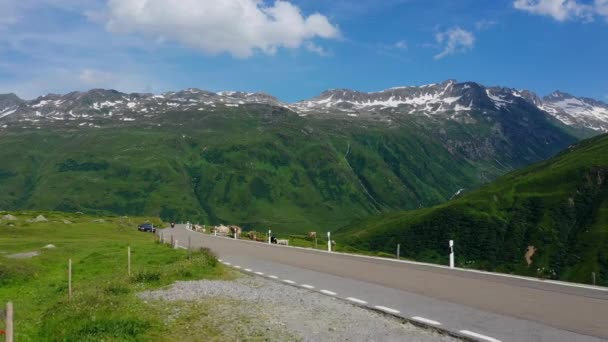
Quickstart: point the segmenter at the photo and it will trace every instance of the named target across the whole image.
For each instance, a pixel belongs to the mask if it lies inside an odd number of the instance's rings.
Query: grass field
[[[228,279],[237,276],[221,266],[214,256],[203,250],[194,252],[192,260],[188,260],[186,251],[172,249],[156,242],[153,234],[138,232],[135,227],[144,218],[94,217],[82,215],[47,212],[30,212],[10,213],[0,212],[0,218],[7,214],[17,216],[17,221],[0,220],[0,304],[3,308],[8,300],[14,303],[16,341],[63,341],[174,340],[222,340],[222,332],[204,319],[210,316],[210,308],[200,303],[179,303],[169,306],[156,303],[147,303],[139,299],[136,294],[144,290],[163,287],[177,280],[204,279]],[[67,269],[69,257],[73,263],[73,300],[68,302],[68,280]],[[8,258],[12,254],[39,251],[39,256],[20,259]],[[132,275],[127,274],[127,246],[132,250]],[[40,214],[47,218],[48,222],[26,222]],[[4,318],[0,318],[0,330],[4,327]],[[186,328],[196,323],[196,330]],[[44,249],[50,243],[56,248]]]

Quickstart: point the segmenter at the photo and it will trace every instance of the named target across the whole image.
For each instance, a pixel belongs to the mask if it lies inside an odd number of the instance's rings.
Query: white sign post
[[[454,268],[454,241],[452,240],[449,241],[450,255],[450,268]]]
[[[271,244],[271,230],[269,230],[268,233],[268,243]]]
[[[328,252],[331,252],[331,233],[329,232],[327,233],[328,239]]]

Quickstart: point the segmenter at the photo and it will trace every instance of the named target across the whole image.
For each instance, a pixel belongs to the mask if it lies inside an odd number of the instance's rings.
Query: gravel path
[[[178,282],[166,290],[149,291],[140,294],[141,298],[147,300],[182,301],[207,301],[211,299],[225,299],[230,305],[216,305],[213,317],[230,317],[237,311],[239,319],[246,318],[247,323],[239,324],[240,333],[233,339],[248,340],[247,336],[254,336],[259,331],[247,331],[249,325],[252,329],[265,330],[268,340],[335,341],[457,341],[452,337],[443,335],[435,331],[426,330],[384,315],[349,304],[340,300],[311,291],[281,284],[267,279],[250,276],[245,276],[234,281],[198,281]]]

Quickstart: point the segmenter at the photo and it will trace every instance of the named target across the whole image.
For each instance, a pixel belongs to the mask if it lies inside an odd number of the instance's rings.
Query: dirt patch
[[[40,255],[40,252],[38,251],[33,251],[31,252],[19,253],[7,255],[7,258],[16,259],[25,259],[34,257]]]

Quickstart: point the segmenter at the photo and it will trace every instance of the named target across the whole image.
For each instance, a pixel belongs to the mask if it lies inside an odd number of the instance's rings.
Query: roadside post
[[[449,256],[450,268],[454,268],[454,244],[453,240],[450,240],[449,242],[449,246],[450,254]]]
[[[271,244],[271,230],[269,230],[268,233],[268,244]]]
[[[130,277],[131,273],[131,249],[129,245],[128,247],[128,274]]]
[[[173,245],[174,249],[178,249],[178,240],[176,240],[178,239],[174,240],[174,247]]]
[[[329,232],[327,233],[328,241],[328,252],[331,252],[331,233]]]
[[[400,259],[400,244],[397,244],[397,259]]]
[[[68,299],[70,303],[72,299],[72,262],[71,257],[68,262]]]
[[[6,329],[5,334],[6,342],[13,342],[13,334],[14,336],[13,327],[13,306],[12,302],[8,302],[6,305]]]
[[[189,234],[188,239],[188,257],[190,261],[192,258],[192,254],[191,241],[191,237]]]

